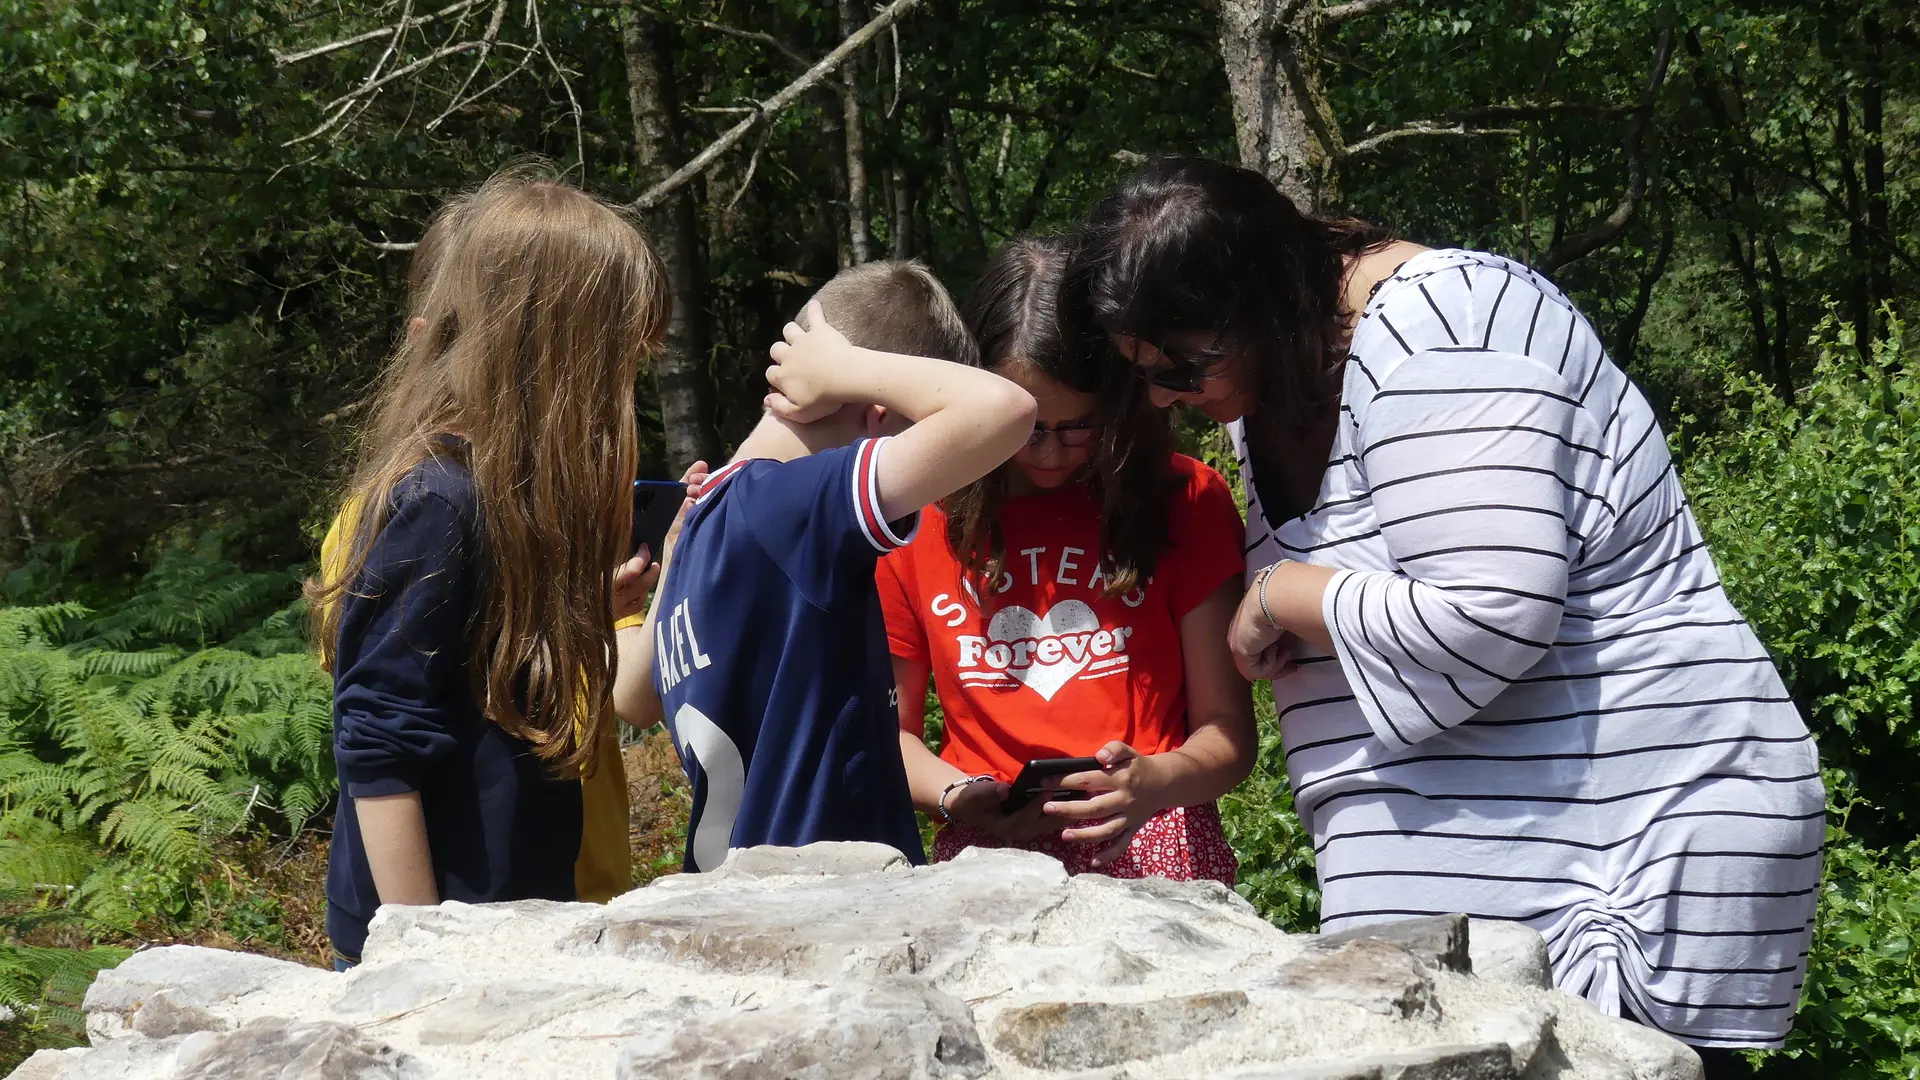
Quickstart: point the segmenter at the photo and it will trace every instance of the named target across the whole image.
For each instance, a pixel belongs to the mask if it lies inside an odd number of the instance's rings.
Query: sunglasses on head
[[[1049,434],[1053,435],[1064,448],[1082,448],[1092,444],[1098,433],[1098,426],[1090,421],[1066,421],[1050,426],[1036,422],[1026,444],[1031,448],[1043,443]]]

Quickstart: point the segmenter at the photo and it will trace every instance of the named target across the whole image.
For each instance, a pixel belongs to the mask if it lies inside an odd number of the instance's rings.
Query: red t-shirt
[[[1100,506],[1089,490],[1078,484],[1006,501],[1000,519],[1006,550],[1002,577],[986,618],[963,584],[962,566],[947,542],[947,517],[934,507],[924,511],[915,540],[880,561],[876,578],[893,654],[930,665],[947,724],[941,757],[970,775],[989,774],[1009,783],[1029,759],[1091,755],[1110,740],[1122,740],[1146,755],[1180,747],[1188,735],[1180,620],[1225,582],[1243,572],[1242,522],[1230,490],[1219,474],[1198,460],[1174,454],[1170,467],[1179,484],[1168,499],[1169,541],[1147,583],[1123,596],[1105,597],[1106,577],[1099,566]]]

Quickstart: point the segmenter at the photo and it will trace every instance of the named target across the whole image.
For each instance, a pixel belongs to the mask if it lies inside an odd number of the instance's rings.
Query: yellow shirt
[[[631,888],[631,853],[629,843],[629,812],[625,773],[616,724],[602,731],[595,756],[596,768],[581,779],[583,824],[580,847],[575,869],[576,891],[580,901],[603,903]],[[345,543],[354,528],[357,508],[349,503],[335,517],[321,546],[321,567],[325,580],[332,581],[345,570]]]

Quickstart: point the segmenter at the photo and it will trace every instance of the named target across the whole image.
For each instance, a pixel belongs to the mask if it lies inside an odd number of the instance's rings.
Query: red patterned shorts
[[[1025,849],[1058,858],[1069,874],[1096,872],[1119,878],[1161,877],[1173,880],[1216,880],[1232,889],[1237,877],[1237,860],[1226,839],[1215,803],[1168,809],[1152,817],[1135,833],[1126,852],[1105,868],[1094,868],[1090,861],[1103,845],[1096,843],[1068,843],[1053,833],[1019,844],[1001,840],[978,828],[955,822],[944,827],[934,836],[934,860],[947,861],[968,847]]]

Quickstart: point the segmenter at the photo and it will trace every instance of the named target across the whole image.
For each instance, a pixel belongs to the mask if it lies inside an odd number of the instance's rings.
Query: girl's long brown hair
[[[1106,596],[1123,595],[1148,580],[1168,539],[1166,500],[1172,481],[1172,439],[1167,414],[1153,407],[1139,381],[1100,337],[1068,277],[1075,252],[1074,242],[1065,236],[1015,239],[998,253],[970,294],[963,316],[978,343],[981,365],[1004,375],[1024,367],[1097,399],[1100,433],[1087,481],[1101,504],[1100,564],[1107,577]],[[1006,497],[1005,471],[1009,464],[953,494],[940,504],[948,520],[948,540],[983,611],[988,608],[1005,564],[1005,545],[998,518]]]
[[[344,503],[356,516],[344,571],[308,588],[318,610],[322,660],[330,669],[339,630],[339,600],[363,570],[369,543],[386,521],[391,489],[430,456],[455,453],[470,469],[480,514],[482,584],[468,638],[471,687],[484,715],[529,745],[560,776],[591,772],[598,737],[613,720],[611,693],[615,660],[611,604],[611,570],[625,558],[638,451],[633,389],[642,366],[662,340],[671,305],[662,265],[632,221],[620,211],[545,174],[522,168],[503,173],[440,210],[427,234],[432,250],[417,252],[408,313],[424,325],[402,339],[382,378]]]

